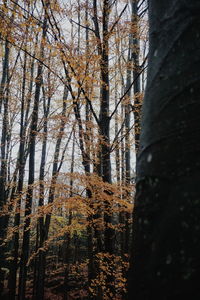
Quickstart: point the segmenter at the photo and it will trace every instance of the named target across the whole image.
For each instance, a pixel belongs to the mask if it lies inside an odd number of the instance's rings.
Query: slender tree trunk
[[[8,89],[8,85],[7,83],[8,79],[9,57],[10,49],[7,41],[6,39],[5,46],[5,54],[3,64],[3,70],[1,83],[0,88],[0,110],[2,105],[3,105],[3,111],[1,139],[1,148],[0,146],[1,153],[1,157],[0,180],[0,209],[2,212],[3,208],[3,207],[6,203],[7,199],[6,198],[7,173],[6,147],[6,142],[8,126],[8,94],[6,89]],[[2,254],[0,258],[0,290],[3,291],[4,271],[3,273],[2,268],[4,264],[4,246],[2,246],[2,245],[6,230],[5,224],[5,220],[6,216],[2,215],[1,217],[0,215],[0,245]]]
[[[3,105],[3,115],[2,122],[1,143],[1,158],[0,179],[0,209],[2,210],[6,202],[6,192],[7,170],[6,149],[6,143],[8,127],[8,97],[7,92],[8,86],[7,82],[8,78],[9,58],[9,54],[10,50],[7,40],[6,39],[5,46],[5,53],[3,65],[3,70],[1,83],[0,88],[0,99]],[[1,230],[0,237],[0,242],[3,237],[5,228],[4,227],[4,218],[2,215],[0,218],[0,226]]]
[[[6,38],[5,45],[5,53],[3,61],[2,70],[2,75],[0,87],[0,113],[1,111],[4,98],[5,91],[6,85],[7,76],[7,72],[9,64],[9,59],[10,49],[9,44],[7,39]]]
[[[27,265],[29,254],[30,230],[30,225],[31,221],[29,215],[31,214],[32,208],[33,189],[35,166],[35,149],[36,137],[38,118],[39,107],[40,93],[42,82],[42,78],[43,66],[41,62],[39,62],[38,67],[36,81],[35,97],[30,128],[30,134],[29,147],[30,151],[29,158],[29,166],[28,185],[27,194],[25,204],[25,217],[23,237],[22,247],[22,251],[20,265],[19,285],[18,300],[25,300],[26,289],[27,271]],[[44,57],[44,50],[43,41],[46,37],[47,29],[47,17],[45,11],[45,17],[44,17],[42,37],[40,55],[41,61]]]
[[[110,99],[109,76],[109,34],[108,27],[110,10],[109,8],[110,2],[107,0],[103,0],[102,25],[102,31],[101,54],[100,68],[101,76],[100,103],[99,124],[100,146],[100,175],[104,182],[112,184],[111,175],[110,138],[110,120],[109,111]],[[106,200],[103,207],[104,213],[104,249],[105,253],[109,254],[109,257],[104,259],[109,265],[111,257],[114,253],[114,239],[115,235],[114,230],[111,226],[112,226],[112,220],[113,216],[112,209],[112,193],[109,191],[104,191],[110,196],[110,200]],[[110,292],[114,292],[113,288],[114,288],[113,276],[107,273],[107,280],[106,284],[107,288]],[[98,299],[102,299],[101,292]]]
[[[199,181],[200,149],[199,137],[200,133],[199,119],[200,111],[200,50],[199,46],[200,30],[200,4],[198,0],[184,1],[171,0],[164,2],[149,0],[150,39],[149,64],[146,93],[143,106],[142,129],[140,140],[140,150],[137,161],[137,188],[133,221],[134,240],[133,244],[129,283],[129,299],[173,299],[192,298],[199,299],[200,295],[199,281],[200,273],[200,254],[199,223],[200,207],[199,203],[200,193]]]
[[[87,230],[87,242],[88,260],[89,258],[88,267],[88,298],[92,297],[92,296],[89,289],[91,286],[92,279],[96,278],[95,277],[94,262],[94,252],[93,254],[94,248],[93,242],[94,236],[93,220],[93,216],[89,215],[87,218],[88,223]],[[86,152],[88,156],[87,169],[84,171],[87,171],[86,176],[90,175],[91,169],[90,171],[91,153],[91,149],[92,137],[91,139],[92,130],[90,125],[91,119],[91,114],[89,104],[90,103],[86,102],[85,113],[86,124],[85,129],[86,134],[85,135],[85,144]],[[85,34],[86,48],[86,55],[87,65],[89,62],[89,46],[90,48],[89,39],[89,30],[87,26]],[[89,4],[88,0],[86,0],[85,21],[87,25],[88,22],[88,14]],[[93,205],[91,197],[91,193],[88,189],[87,194],[90,198],[88,198],[89,202],[89,206],[92,208]],[[89,98],[89,92],[90,86],[89,88],[88,83],[86,83],[86,85],[85,89]],[[88,68],[86,71],[86,76],[88,76],[89,72]]]
[[[26,80],[27,64],[27,56],[25,53],[24,58],[23,74],[22,91],[21,109],[20,130],[20,138],[19,155],[17,165],[18,163],[18,181],[16,194],[13,195],[15,200],[18,197],[16,207],[16,212],[14,220],[14,226],[16,231],[15,231],[13,239],[13,248],[12,252],[13,260],[11,263],[10,273],[9,278],[9,296],[11,300],[16,298],[15,297],[16,287],[16,283],[18,264],[18,259],[19,239],[19,235],[20,215],[21,199],[21,195],[23,188],[24,173],[25,161],[25,155],[24,151],[25,145],[25,138],[24,117],[25,95]]]
[[[56,143],[53,163],[52,178],[49,193],[48,204],[53,203],[54,199],[55,190],[55,186],[59,172],[58,171],[58,161],[60,153],[60,149],[64,130],[66,122],[66,111],[67,105],[66,101],[68,97],[68,90],[66,86],[65,86],[64,90],[63,101],[62,116],[59,133]],[[36,281],[37,282],[35,294],[35,299],[38,299],[43,300],[44,298],[44,288],[45,280],[46,258],[46,252],[44,251],[40,251],[39,254],[38,260],[40,267]],[[48,238],[49,231],[51,218],[51,213],[48,213],[44,221],[41,217],[39,221],[40,223],[39,229],[40,227],[40,239],[39,244],[40,248],[43,248]],[[40,205],[44,204],[43,203],[43,198],[41,193],[41,201]]]
[[[10,27],[7,32],[5,42],[5,53],[3,61],[2,70],[2,75],[0,87],[0,114],[2,110],[2,104],[4,107],[3,120],[2,125],[1,148],[1,158],[0,181],[0,210],[2,211],[3,207],[6,202],[6,194],[7,194],[6,190],[7,172],[6,149],[6,144],[8,124],[8,90],[9,80],[8,76],[9,66],[10,47],[8,40],[9,35],[9,31],[13,22],[15,17],[15,13],[13,12],[10,18]],[[4,238],[6,230],[6,226],[7,222],[5,222],[8,216],[0,216],[0,246],[1,250],[0,263],[0,297],[3,292],[4,288],[4,272],[2,271],[2,267],[4,264],[4,246],[2,246],[2,242]],[[16,7],[18,0],[14,4],[13,10],[14,12]],[[6,3],[2,4],[6,7]]]
[[[32,97],[28,96],[27,106],[24,112],[25,100],[24,96],[25,91],[26,73],[27,72],[26,67],[26,56],[25,54],[24,74],[23,78],[22,95],[21,113],[20,130],[20,136],[19,155],[17,164],[18,172],[18,180],[16,193],[13,192],[13,196],[11,196],[11,200],[17,199],[15,213],[14,221],[14,225],[15,231],[13,239],[13,248],[12,250],[13,262],[11,262],[10,272],[8,285],[9,289],[9,295],[10,299],[15,296],[16,290],[16,282],[17,272],[19,265],[19,261],[18,263],[19,256],[18,252],[19,248],[19,236],[20,214],[21,204],[23,188],[24,180],[24,171],[27,158],[28,154],[28,150],[25,154],[25,146],[26,132],[28,124],[28,118],[31,99]],[[29,95],[32,95],[33,84],[34,62],[34,60],[31,65],[31,74],[29,90]]]
[[[18,295],[20,300],[24,300],[25,298],[25,294],[27,274],[27,267],[26,265],[28,260],[29,252],[30,230],[30,221],[29,215],[31,214],[32,206],[33,188],[34,178],[35,156],[35,141],[37,128],[38,112],[39,99],[41,83],[41,68],[38,68],[37,84],[36,85],[35,99],[33,112],[32,119],[30,137],[30,143],[29,166],[29,172],[28,187],[26,200],[25,207],[25,221],[23,237],[22,253],[20,265],[19,291],[19,295]]]
[[[39,205],[39,210],[44,204],[44,197],[45,189],[44,182],[45,174],[45,170],[47,146],[48,123],[48,118],[50,107],[51,98],[50,93],[50,73],[48,73],[49,93],[47,103],[46,102],[46,97],[44,89],[43,90],[43,97],[44,119],[43,132],[44,138],[43,136],[42,150],[40,168],[40,173],[39,178],[40,182]],[[44,272],[43,270],[44,266],[43,257],[43,253],[39,252],[39,256],[35,258],[35,269],[34,273],[33,294],[33,299],[38,300],[42,293],[43,296],[44,287],[40,285],[44,282]],[[45,217],[41,216],[38,219],[37,230],[36,251],[37,253],[38,249],[43,247],[44,241],[44,236],[45,232],[44,225],[44,218]]]
[[[139,34],[139,27],[138,4],[138,0],[132,0],[131,7],[132,5],[132,38],[131,36],[132,42],[131,40],[132,48],[132,56],[133,66],[134,94],[134,117],[135,127],[134,125],[135,133],[135,148],[137,154],[139,146],[140,128],[141,108],[141,103],[140,94],[141,90],[140,83],[140,75],[139,77],[140,71],[139,57],[140,53]]]
[[[108,31],[109,9],[109,1],[105,0],[103,2],[103,19],[102,28],[103,32],[102,43],[102,48],[100,65],[101,71],[101,80],[102,82],[100,94],[100,106],[99,125],[100,143],[101,173],[99,174],[102,178],[104,182],[111,183],[111,173],[110,150],[110,141],[109,132],[110,128],[109,105],[109,58]],[[105,237],[104,242],[105,248],[105,252],[108,252],[109,254],[113,254],[114,240],[114,236],[113,229],[109,226],[112,222],[111,209],[109,202],[105,201],[104,206],[104,213],[105,231],[104,233]]]
[[[68,300],[68,294],[70,290],[69,285],[69,275],[70,259],[71,253],[70,248],[71,238],[71,234],[72,233],[68,232],[66,234],[66,242],[65,257],[64,264],[65,262],[64,279],[64,289],[63,300]],[[73,175],[74,171],[74,162],[75,156],[74,158],[75,150],[75,133],[73,137],[73,142],[71,158],[71,163],[70,174]],[[69,227],[72,223],[72,212],[71,208],[69,208],[68,225]],[[70,197],[73,197],[73,180],[71,177],[70,182]]]
[[[131,159],[130,138],[130,117],[131,91],[130,87],[131,83],[131,76],[133,63],[132,58],[132,47],[133,35],[134,34],[130,33],[129,38],[129,45],[128,62],[126,78],[126,85],[125,92],[128,91],[126,96],[124,108],[125,114],[125,129],[124,127],[125,133],[125,184],[128,188],[130,186],[130,182],[131,174],[130,175],[131,166],[130,159]],[[123,252],[124,254],[129,252],[130,230],[130,221],[129,223],[130,217],[131,217],[129,213],[124,213],[125,224],[125,228],[124,245]],[[130,192],[129,194],[128,190],[125,197],[127,197],[127,202],[130,197]]]

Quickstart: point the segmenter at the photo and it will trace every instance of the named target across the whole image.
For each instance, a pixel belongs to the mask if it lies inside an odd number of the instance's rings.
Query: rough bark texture
[[[129,283],[129,299],[143,300],[148,299],[180,299],[184,297],[199,299],[200,295],[200,241],[199,237],[200,225],[200,187],[199,183],[200,175],[200,65],[200,1],[173,0],[163,1],[149,0],[150,46],[148,78],[146,93],[144,101],[142,127],[140,142],[140,149],[137,161],[137,189],[134,213],[134,227],[133,256],[131,264]]]

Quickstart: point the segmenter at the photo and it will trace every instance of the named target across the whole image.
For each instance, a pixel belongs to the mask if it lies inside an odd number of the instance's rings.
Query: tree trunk
[[[8,90],[8,83],[7,85],[8,78],[9,58],[10,48],[9,48],[7,40],[6,39],[5,46],[5,53],[3,65],[3,70],[1,83],[0,88],[0,105],[4,104],[3,105],[4,111],[3,110],[2,124],[1,143],[0,147],[1,155],[0,180],[0,209],[2,212],[3,208],[3,207],[6,203],[7,199],[6,195],[7,175],[7,169],[6,150],[6,146],[7,142],[6,141],[8,125],[8,95],[6,89],[7,88]],[[2,215],[0,217],[0,244],[1,250],[3,255],[1,255],[0,260],[0,290],[3,291],[3,287],[4,275],[2,269],[4,265],[4,246],[2,246],[3,241],[5,234],[6,228],[5,224],[5,220],[6,216]]]
[[[47,146],[48,124],[48,117],[49,115],[51,98],[50,93],[50,72],[48,72],[48,83],[49,93],[47,103],[46,102],[46,97],[44,89],[43,90],[43,97],[44,117],[43,134],[44,134],[42,146],[41,160],[40,167],[40,173],[39,177],[40,183],[39,204],[39,208],[41,208],[44,204],[44,200],[45,188],[44,183],[45,173],[45,169],[47,150]],[[44,291],[44,287],[40,285],[44,282],[44,274],[43,270],[44,266],[43,258],[44,254],[43,251],[39,251],[39,257],[36,257],[35,262],[34,278],[33,291],[33,299],[37,300],[41,296],[41,292],[43,296]],[[44,239],[44,216],[40,216],[38,219],[37,230],[37,234],[36,247],[36,251],[38,251],[38,247],[39,248],[43,247]]]
[[[18,266],[18,259],[19,239],[19,235],[20,215],[21,199],[21,195],[23,188],[24,175],[25,159],[25,152],[24,154],[25,146],[25,138],[24,117],[25,95],[26,80],[27,64],[27,56],[25,52],[24,59],[23,73],[22,90],[21,110],[20,123],[20,137],[19,154],[17,164],[19,174],[18,177],[17,191],[16,192],[13,196],[13,198],[18,198],[16,205],[16,213],[14,219],[14,225],[16,229],[13,239],[13,247],[12,251],[13,261],[11,262],[9,278],[9,296],[10,300],[15,299],[16,285],[17,272]]]
[[[63,296],[63,300],[67,300],[68,298],[68,294],[70,290],[69,283],[70,258],[71,254],[71,248],[70,250],[71,242],[71,235],[70,231],[66,233],[66,241],[65,239],[66,246],[64,256],[64,261],[65,265],[64,272],[64,283]],[[71,159],[71,165],[70,172],[72,176],[74,172],[74,166],[75,142],[75,131],[73,134],[73,141]],[[69,227],[72,223],[72,218],[73,218],[72,214],[72,210],[73,209],[69,208],[68,217],[68,225]],[[72,177],[70,180],[70,197],[73,197],[73,187],[74,181]]]
[[[103,2],[102,29],[103,33],[101,49],[101,59],[100,63],[101,73],[101,82],[102,80],[100,95],[100,108],[99,123],[100,145],[100,153],[101,161],[100,159],[101,167],[101,173],[99,174],[102,178],[104,182],[111,183],[111,172],[110,149],[110,131],[109,102],[109,56],[108,33],[109,9],[109,0],[104,0]],[[105,224],[104,241],[105,252],[113,255],[114,239],[114,235],[113,230],[109,226],[112,222],[112,216],[110,204],[108,201],[105,201],[104,206],[104,220]]]
[[[200,254],[199,225],[200,207],[199,203],[200,193],[199,179],[200,175],[200,145],[199,141],[200,131],[199,117],[200,113],[200,50],[199,46],[200,34],[200,4],[198,0],[184,1],[169,0],[164,2],[153,0],[149,0],[150,40],[149,64],[147,86],[143,107],[142,131],[140,141],[140,149],[137,161],[137,188],[133,221],[134,240],[133,244],[129,283],[129,299],[175,299],[190,298],[199,299],[200,295],[199,279],[200,275]]]
[[[67,105],[66,101],[68,97],[68,90],[66,86],[65,86],[64,90],[63,99],[62,116],[60,125],[59,134],[56,142],[54,154],[53,166],[51,183],[50,187],[49,192],[48,204],[53,203],[55,194],[55,185],[59,174],[58,167],[58,162],[63,134],[66,122],[66,113]],[[38,259],[40,267],[40,272],[38,272],[37,282],[35,295],[35,299],[38,299],[43,300],[44,298],[45,273],[46,265],[46,252],[44,251],[40,251],[39,253],[39,257]],[[46,242],[48,238],[51,219],[51,213],[48,213],[44,221],[43,218],[40,218],[40,227],[39,225],[40,231],[40,239],[39,244],[40,248],[44,248],[44,243]],[[41,206],[43,203],[43,199],[41,198],[41,204],[40,202]]]
[[[37,128],[39,107],[40,92],[42,84],[42,78],[43,66],[42,62],[39,62],[38,67],[36,81],[35,95],[33,109],[31,122],[30,129],[30,136],[29,145],[30,149],[29,160],[29,166],[28,185],[27,194],[25,204],[25,217],[23,237],[22,247],[22,251],[20,265],[19,287],[18,298],[20,300],[25,300],[26,287],[27,273],[27,265],[29,254],[30,230],[30,225],[31,221],[29,215],[31,214],[32,208],[33,188],[35,173],[34,175],[35,169],[35,148]],[[42,37],[40,55],[42,61],[44,57],[44,49],[43,42],[46,37],[47,29],[47,17],[45,11],[45,17],[44,17]]]

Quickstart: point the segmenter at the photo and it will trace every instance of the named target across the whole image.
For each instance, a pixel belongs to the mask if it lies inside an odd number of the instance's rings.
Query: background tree
[[[133,205],[135,147],[134,143],[135,129],[135,98],[134,85],[142,80],[142,74],[145,49],[143,39],[145,1],[111,1],[103,0],[91,1],[85,0],[71,1],[55,0],[43,1],[5,0],[0,3],[0,57],[1,61],[0,104],[1,108],[0,121],[1,158],[0,175],[0,225],[1,253],[0,264],[1,298],[18,299],[63,299],[79,297],[103,299],[125,296],[126,274],[131,233],[131,209]],[[133,72],[133,64],[138,72],[138,77]],[[137,39],[137,47],[132,46]]]
[[[193,295],[197,299],[200,295],[198,280],[200,274],[200,242],[199,238],[200,192],[199,184],[200,146],[199,140],[200,132],[199,124],[200,104],[200,50],[199,46],[200,28],[199,14],[200,10],[200,4],[198,0],[188,1],[179,1],[171,0],[164,2],[149,0],[150,42],[148,77],[143,109],[142,130],[140,141],[140,150],[137,160],[137,179],[136,196],[133,220],[133,238],[132,259],[129,282],[129,299],[179,299]]]

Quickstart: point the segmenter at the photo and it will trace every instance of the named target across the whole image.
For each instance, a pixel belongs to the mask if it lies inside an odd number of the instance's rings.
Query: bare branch
[[[124,98],[128,93],[136,81],[142,73],[147,67],[144,67],[144,69],[143,67],[137,75],[135,79],[134,77],[134,79],[123,95],[121,96],[114,110],[110,116],[109,119],[111,120],[113,116],[116,112],[118,108],[118,107]]]

